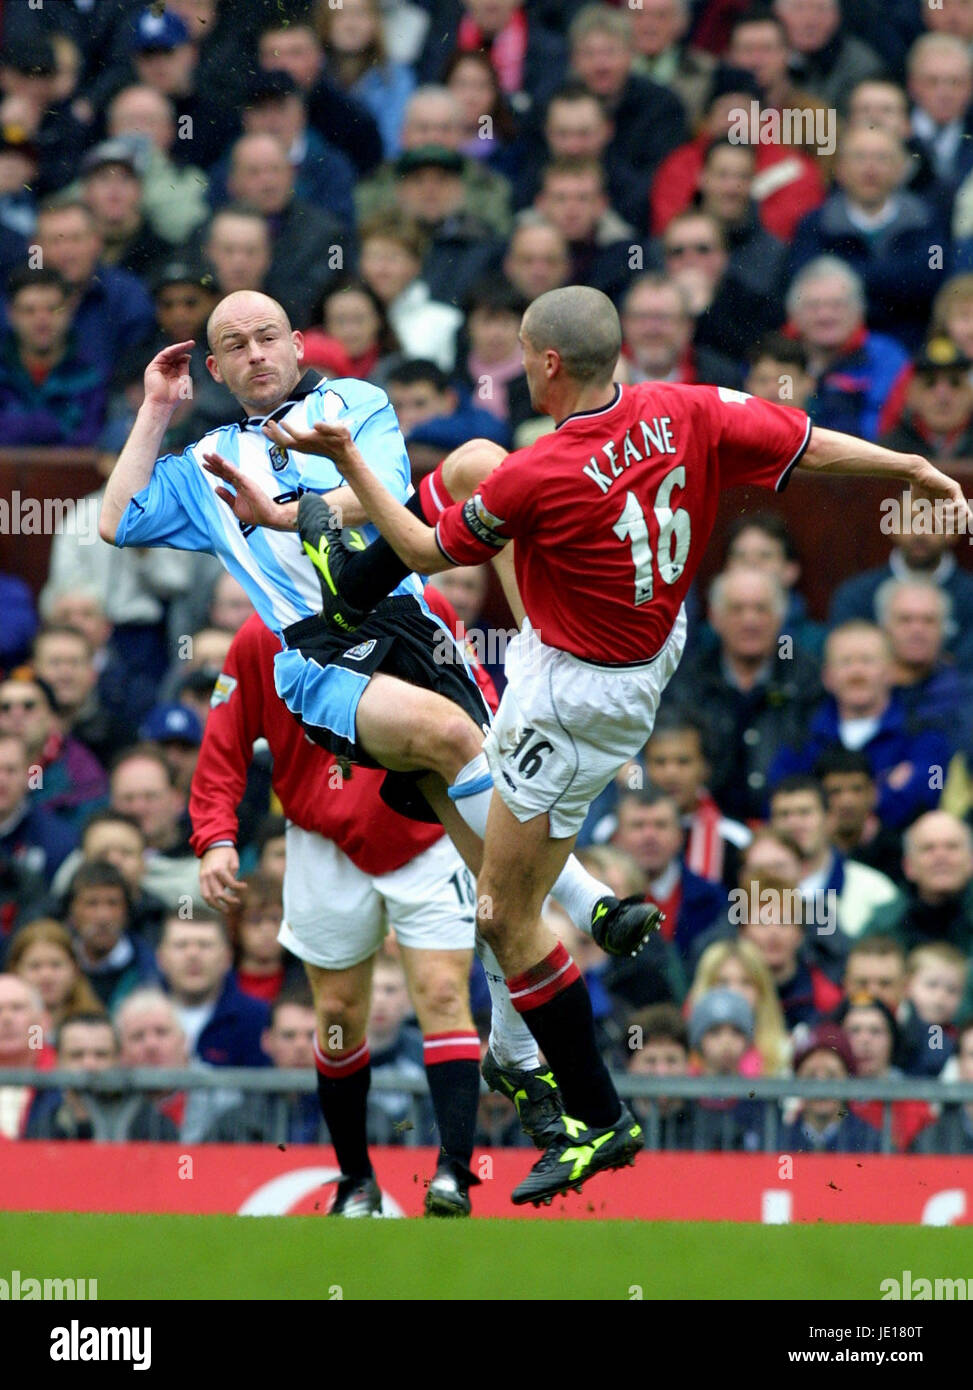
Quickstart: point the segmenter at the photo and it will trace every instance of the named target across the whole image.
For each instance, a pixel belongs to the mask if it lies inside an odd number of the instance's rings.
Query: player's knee
[[[412,981],[412,999],[420,1024],[425,1032],[432,1026],[447,1024],[452,1027],[471,1026],[468,970],[462,971],[447,965],[439,965],[433,968],[417,972]]]
[[[454,500],[461,501],[470,497],[507,455],[507,451],[492,441],[484,439],[475,439],[462,446],[445,459],[442,475],[447,491]]]
[[[317,1000],[316,1012],[319,1043],[323,1052],[341,1052],[356,1046],[364,1039],[367,1016],[366,1001],[333,994],[327,994]]]

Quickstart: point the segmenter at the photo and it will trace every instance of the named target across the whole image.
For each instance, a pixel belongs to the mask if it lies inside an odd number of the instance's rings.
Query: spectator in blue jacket
[[[77,846],[78,836],[74,828],[29,798],[27,790],[29,759],[26,743],[16,734],[0,732],[0,878],[13,896],[0,895],[0,938],[9,931],[9,924],[4,920],[8,905],[13,916],[15,907],[23,907],[16,885],[28,880],[49,888],[55,872]]]
[[[876,625],[856,619],[832,631],[826,642],[823,682],[830,693],[818,711],[801,746],[784,747],[773,763],[768,781],[772,787],[789,774],[810,772],[819,756],[834,745],[861,750],[868,758],[879,788],[877,813],[883,824],[899,829],[938,804],[953,748],[939,731],[910,727],[900,698],[893,691],[893,670],[888,638]]]
[[[787,320],[808,352],[808,365],[817,385],[806,407],[816,424],[872,440],[877,438],[880,412],[896,379],[909,360],[906,352],[893,338],[867,330],[865,323],[865,294],[861,277],[836,255],[822,255],[808,262],[792,279],[786,297]]]
[[[510,446],[510,429],[497,416],[475,405],[467,392],[462,392],[452,385],[448,376],[436,363],[426,359],[405,360],[389,369],[385,385],[407,444],[419,430],[423,443],[443,445],[444,453],[472,437],[486,437],[505,447]]]
[[[951,603],[947,593],[927,579],[888,579],[876,591],[875,602],[879,622],[888,637],[892,654],[894,687],[910,722],[937,729],[960,749],[973,749],[973,683],[970,676],[943,659],[946,627],[951,615]]]
[[[383,153],[387,159],[398,153],[400,133],[407,103],[416,85],[415,74],[411,66],[389,59],[384,42],[382,5],[379,0],[343,0],[340,5],[321,5],[316,8],[317,29],[324,46],[326,71],[343,90],[366,107],[376,122],[382,137]]]
[[[35,235],[46,267],[58,271],[68,286],[76,340],[83,355],[110,377],[120,361],[146,341],[155,328],[154,310],[147,289],[133,273],[101,264],[102,243],[92,211],[81,201],[51,201],[40,208]]]
[[[937,266],[930,248],[937,247],[949,258],[949,229],[939,223],[927,203],[901,188],[908,165],[901,139],[885,128],[861,125],[850,129],[839,143],[835,174],[836,187],[821,207],[808,214],[799,224],[791,249],[788,272],[792,275],[819,256],[834,255],[849,263],[863,279],[866,293],[868,324],[874,330],[891,335],[912,350],[920,345],[927,324],[929,302],[940,285],[943,261]]]
[[[151,947],[131,927],[131,892],[127,881],[119,869],[106,861],[83,861],[72,877],[68,893],[68,922],[73,934],[78,962],[87,981],[106,1010],[111,1011],[131,992],[139,987],[159,984],[159,973]]]
[[[261,1047],[261,1038],[271,1019],[268,1004],[245,995],[236,984],[232,970],[232,953],[223,919],[196,908],[192,919],[185,919],[172,912],[165,920],[157,953],[158,965],[188,1040],[190,1057],[217,1066],[244,1067],[266,1066],[271,1063]]]
[[[0,611],[5,617],[0,633],[0,671],[7,671],[25,659],[29,653],[38,625],[38,618],[32,591],[27,583],[16,575],[0,572]]]
[[[56,270],[24,268],[14,271],[7,281],[7,327],[0,335],[0,446],[48,445],[81,447],[94,444],[104,424],[107,398],[106,372],[84,356],[73,328],[66,285]]]
[[[875,1128],[846,1108],[843,1102],[823,1097],[804,1101],[795,1120],[782,1128],[777,1142],[781,1152],[876,1153],[880,1151],[880,1135]],[[849,1042],[841,1027],[826,1022],[812,1031],[794,1054],[795,1075],[802,1080],[823,1081],[844,1081],[855,1074],[855,1060]]]

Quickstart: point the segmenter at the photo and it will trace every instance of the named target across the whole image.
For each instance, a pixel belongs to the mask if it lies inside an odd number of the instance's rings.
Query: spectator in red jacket
[[[54,1052],[44,1043],[45,1017],[40,998],[35,989],[16,975],[0,973],[0,1067],[50,1070],[54,1064]],[[30,1086],[0,1086],[0,1137],[11,1139],[22,1137],[30,1109],[37,1092]]]

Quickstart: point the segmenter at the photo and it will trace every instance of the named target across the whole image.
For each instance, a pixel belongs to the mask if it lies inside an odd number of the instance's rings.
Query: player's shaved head
[[[522,326],[523,335],[536,352],[556,351],[568,376],[582,383],[601,383],[611,379],[621,349],[622,335],[618,314],[610,299],[600,291],[591,287],[574,285],[548,291],[533,301],[525,313]]]
[[[207,339],[211,352],[215,351],[220,333],[244,320],[256,315],[265,316],[267,320],[279,322],[286,333],[291,333],[291,325],[286,312],[278,301],[260,291],[242,290],[233,292],[222,299],[212,312],[207,323]]]

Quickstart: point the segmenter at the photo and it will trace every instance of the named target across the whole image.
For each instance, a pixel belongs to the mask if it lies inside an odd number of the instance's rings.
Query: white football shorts
[[[401,945],[421,949],[457,950],[474,948],[475,886],[471,875],[446,835],[400,868],[375,878],[362,872],[332,841],[289,823],[286,832],[286,866],[283,889],[284,917],[277,940],[300,960],[330,970],[344,970],[372,956],[379,947],[391,925]]]
[[[505,670],[508,682],[484,746],[497,793],[518,820],[524,822],[546,812],[550,817],[550,837],[557,839],[577,834],[593,801],[625,763],[640,753],[651,734],[661,695],[678,666],[686,640],[686,614],[683,606],[662,649],[651,661],[631,668],[594,665],[542,643],[528,620],[507,649]]]

